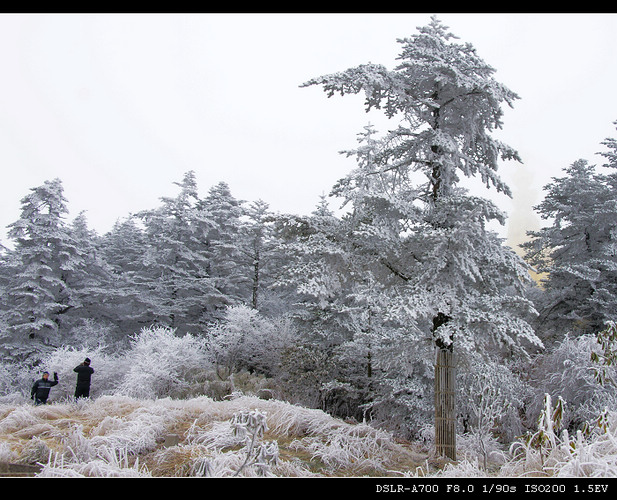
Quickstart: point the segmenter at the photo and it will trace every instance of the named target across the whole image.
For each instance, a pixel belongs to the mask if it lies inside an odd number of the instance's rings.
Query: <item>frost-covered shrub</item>
[[[0,402],[18,401],[22,401],[30,396],[30,389],[33,382],[30,370],[26,367],[17,363],[8,361],[0,361]]]
[[[506,458],[506,446],[502,443],[490,432],[486,432],[480,427],[468,433],[456,436],[457,454],[457,459],[468,462],[473,464],[485,473],[490,469],[505,462]]]
[[[563,448],[565,458],[557,463],[555,469],[555,475],[562,477],[607,477],[612,478],[617,477],[617,414],[609,412],[600,416],[591,429],[590,435],[585,435],[579,431],[573,436],[567,440],[567,446]]]
[[[530,389],[506,364],[487,360],[478,355],[471,355],[459,367],[457,381],[458,388],[457,399],[457,411],[460,415],[459,424],[463,433],[470,433],[477,441],[481,449],[485,440],[487,444],[494,437],[508,443],[525,430],[520,417],[528,398]]]
[[[219,373],[222,378],[243,369],[258,372],[268,376],[275,376],[278,372],[284,350],[295,343],[296,335],[289,320],[283,317],[276,319],[265,318],[256,310],[243,305],[239,305],[227,308],[224,320],[212,328],[208,333],[208,347]]]
[[[595,421],[571,434],[562,427],[568,409],[560,397],[553,406],[551,397],[547,394],[543,399],[543,406],[535,432],[530,432],[521,439],[512,444],[511,449],[512,458],[500,469],[500,475],[513,477],[524,476],[591,477],[615,477],[617,473],[617,415],[613,412],[602,412]]]
[[[96,427],[90,430],[90,444],[98,450],[105,448],[116,450],[123,449],[134,456],[154,449],[157,443],[157,439],[166,431],[167,427],[177,416],[178,411],[163,404],[148,401],[141,406],[135,409],[123,418],[112,416],[103,418]]]
[[[278,397],[279,392],[275,381],[260,374],[252,373],[245,371],[241,371],[226,379],[221,379],[217,374],[215,368],[203,373],[202,394],[218,401],[229,398],[232,394],[236,392],[248,395],[258,396],[264,399],[269,399],[273,397]]]
[[[371,404],[366,406],[370,409],[369,413],[375,424],[405,439],[418,439],[423,429],[432,420],[433,410],[433,392],[431,387],[427,385],[428,378],[400,377],[391,376],[380,380],[379,393]]]
[[[598,366],[592,359],[592,352],[598,351],[599,347],[595,335],[584,335],[576,337],[566,335],[564,339],[548,352],[536,358],[533,371],[534,385],[536,389],[536,395],[532,404],[532,415],[537,416],[542,409],[539,404],[543,401],[543,394],[547,393],[565,400],[568,410],[565,417],[564,427],[572,430],[582,425],[586,422],[593,421],[606,407],[617,408],[617,390],[610,384],[600,384],[595,376]],[[616,367],[606,367],[607,373],[615,379]]]
[[[284,399],[292,403],[314,408],[321,407],[323,386],[330,381],[333,370],[333,360],[328,355],[327,350],[318,345],[304,343],[286,348],[282,354],[281,371],[277,380]]]
[[[13,462],[17,459],[17,454],[13,451],[8,443],[4,442],[0,442],[0,462],[4,463]]]
[[[389,331],[379,342],[373,341],[374,349],[373,353],[374,373],[371,382],[374,394],[372,402],[365,406],[371,411],[367,412],[377,425],[407,439],[416,439],[423,428],[429,423],[433,423],[434,405],[434,353],[431,346],[414,335],[402,329]]]
[[[447,462],[442,469],[438,470],[434,473],[430,477],[461,477],[465,478],[478,477],[486,477],[486,472],[477,460],[472,459],[471,461],[465,457],[460,459],[459,459],[454,463]]]
[[[392,460],[400,453],[399,458],[404,456],[402,449],[397,446],[389,433],[374,428],[366,424],[358,424],[352,425],[322,421],[322,427],[315,427],[319,432],[309,432],[307,436],[294,440],[290,445],[291,449],[308,452],[313,459],[318,459],[327,467],[332,470],[339,469],[351,469],[356,471],[360,474],[366,470],[377,470],[382,472],[386,470],[385,464]]]
[[[77,348],[84,348],[95,349],[100,345],[111,345],[113,341],[114,329],[112,325],[102,323],[91,318],[79,318],[63,338],[63,344],[69,346],[73,346]]]
[[[153,327],[144,329],[139,333],[131,337],[131,348],[122,356],[126,367],[123,378],[118,389],[119,393],[133,397],[151,399],[168,396],[175,397],[180,397],[192,390],[198,390],[203,391],[203,381],[206,373],[211,367],[205,345],[205,340],[186,333],[183,337],[176,336],[174,329],[162,327]]]

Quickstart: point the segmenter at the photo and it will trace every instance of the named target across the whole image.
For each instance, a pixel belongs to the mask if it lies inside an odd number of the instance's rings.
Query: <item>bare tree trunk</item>
[[[254,262],[254,268],[252,284],[252,305],[253,309],[258,310],[258,296],[260,284],[259,282],[260,276],[260,271],[259,254],[258,252]]]
[[[455,381],[454,354],[451,349],[437,349],[435,368],[435,443],[437,456],[445,456],[456,461],[456,430],[455,407]]]
[[[437,349],[435,367],[434,397],[435,417],[435,444],[437,456],[444,456],[456,461],[456,427],[455,400],[456,396],[455,387],[455,371],[452,338],[447,344],[436,336],[435,341]],[[440,313],[433,320],[433,334],[435,335],[439,327],[444,325],[451,319],[447,315]]]

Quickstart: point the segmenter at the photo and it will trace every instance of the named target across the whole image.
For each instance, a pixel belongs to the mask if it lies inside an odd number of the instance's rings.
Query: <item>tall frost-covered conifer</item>
[[[288,292],[287,299],[292,315],[304,332],[303,340],[308,343],[295,350],[293,367],[289,372],[289,380],[292,386],[300,387],[305,397],[305,404],[317,404],[333,414],[362,418],[362,412],[357,413],[359,406],[366,402],[369,383],[371,363],[363,316],[367,305],[355,299],[358,282],[364,279],[360,266],[356,266],[356,257],[348,247],[346,223],[335,216],[324,197],[309,216],[282,215],[277,218],[277,234],[280,243],[279,248],[286,258],[279,261],[280,274],[277,280],[277,287]],[[352,351],[354,357],[347,355]]]
[[[601,143],[608,148],[608,151],[603,151],[598,154],[606,158],[607,162],[604,166],[613,170],[609,176],[608,180],[613,182],[612,186],[615,187],[617,186],[613,183],[617,180],[617,138],[607,138]],[[617,121],[614,122],[614,124],[617,125]]]
[[[455,459],[455,421],[452,353],[456,345],[459,350],[484,349],[490,344],[511,351],[526,341],[539,343],[529,325],[522,319],[531,305],[520,295],[529,277],[525,264],[493,234],[486,229],[487,221],[495,219],[503,223],[503,215],[491,202],[470,195],[458,186],[461,175],[479,178],[487,186],[509,195],[509,189],[497,174],[500,160],[519,160],[517,153],[491,136],[491,132],[501,127],[502,103],[511,105],[518,96],[493,79],[494,69],[480,59],[471,44],[460,44],[434,16],[428,26],[418,28],[418,34],[401,40],[400,62],[393,71],[376,64],[368,64],[311,80],[303,85],[321,85],[329,96],[364,93],[366,110],[379,109],[390,119],[400,119],[398,125],[379,139],[372,140],[357,151],[360,166],[337,186],[337,193],[352,203],[366,244],[362,252],[371,252],[399,283],[393,284],[392,314],[414,321],[430,334],[437,352],[435,367],[435,424],[437,452]]]
[[[263,293],[272,282],[271,255],[273,251],[272,235],[273,215],[269,209],[269,205],[262,200],[257,200],[249,205],[246,209],[246,216],[248,220],[241,226],[243,238],[239,246],[239,252],[242,256],[240,263],[248,269],[251,285],[251,306],[258,311],[262,305]]]
[[[603,166],[608,169],[608,173],[602,176],[603,181],[607,187],[607,194],[600,216],[607,227],[607,240],[602,249],[602,258],[604,262],[603,272],[606,278],[606,285],[603,291],[603,297],[597,297],[599,304],[606,310],[612,311],[606,318],[615,321],[615,313],[617,306],[617,139],[608,137],[601,144],[608,149],[597,153],[608,160]],[[617,126],[617,120],[613,123]]]
[[[147,304],[149,300],[144,292],[145,286],[144,282],[148,280],[146,271],[146,255],[148,248],[147,236],[140,225],[137,216],[130,215],[124,219],[117,220],[111,230],[100,238],[99,250],[109,269],[109,288],[105,304],[110,320],[117,325],[119,331],[137,331],[149,324],[152,320]]]
[[[175,198],[164,197],[159,208],[142,212],[139,216],[144,220],[146,234],[148,238],[148,248],[144,257],[145,275],[138,277],[143,298],[153,318],[172,328],[190,329],[204,321],[209,297],[219,294],[208,272],[210,261],[207,247],[205,243],[206,237],[213,224],[209,215],[199,208],[199,201],[194,173],[189,170],[180,183],[175,183],[181,188],[179,193]]]
[[[67,284],[71,288],[74,306],[69,312],[73,322],[83,319],[98,321],[107,316],[105,305],[108,299],[114,293],[109,290],[111,282],[111,269],[105,261],[102,254],[99,250],[100,239],[96,231],[89,229],[85,212],[81,212],[72,222],[68,229],[75,246],[76,253],[75,264],[72,270],[67,276]]]
[[[245,273],[239,264],[243,258],[240,250],[241,228],[241,218],[244,214],[241,203],[233,196],[229,187],[225,182],[220,182],[209,190],[208,195],[199,203],[199,208],[208,214],[213,224],[206,236],[205,242],[208,248],[209,261],[208,272],[219,295],[220,300],[216,306],[217,316],[228,305],[250,301],[250,277]]]
[[[17,221],[9,225],[9,237],[15,241],[14,257],[8,261],[13,267],[7,286],[7,296],[9,332],[12,338],[4,342],[5,347],[12,346],[13,355],[26,357],[50,344],[58,341],[58,332],[62,315],[76,305],[75,300],[67,281],[72,272],[77,268],[78,252],[64,220],[68,211],[61,181],[54,179],[30,190],[31,192],[21,200],[22,206],[21,216]]]
[[[605,279],[600,267],[600,255],[607,236],[605,227],[598,223],[599,209],[606,196],[606,188],[598,177],[594,166],[583,160],[578,160],[565,170],[565,176],[553,179],[552,183],[545,186],[546,196],[536,209],[544,220],[552,220],[551,224],[537,231],[528,233],[533,238],[522,246],[527,250],[526,257],[536,270],[546,276],[542,281],[544,290],[538,319],[545,336],[561,340],[567,332],[592,333],[602,328],[604,316],[593,303],[593,297]]]
[[[606,321],[617,319],[617,197],[615,189],[617,185],[615,154],[617,143],[611,138],[602,143],[610,149],[602,154],[610,161],[603,166],[609,169],[608,174],[603,174],[585,160],[578,160],[564,170],[565,176],[554,179],[545,187],[546,193],[544,200],[535,208],[541,217],[551,223],[537,231],[528,233],[533,239],[523,245],[527,252],[526,257],[537,270],[545,275],[539,309],[539,322],[544,335],[555,340],[562,340],[566,333],[595,333],[602,330]]]

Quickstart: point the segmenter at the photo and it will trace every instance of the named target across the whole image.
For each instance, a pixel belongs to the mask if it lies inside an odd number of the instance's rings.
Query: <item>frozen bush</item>
[[[294,344],[296,336],[290,322],[284,318],[274,319],[265,318],[256,310],[243,305],[228,307],[225,316],[224,321],[212,328],[208,334],[208,346],[220,377],[225,378],[231,374],[244,369],[258,372],[267,376],[275,376],[279,369],[282,354],[286,348]]]
[[[181,397],[195,384],[204,378],[210,366],[203,339],[187,334],[181,337],[176,336],[174,329],[162,327],[150,327],[131,337],[131,345],[129,351],[123,356],[127,367],[122,381],[119,387],[119,393],[133,397],[151,399],[168,396],[175,397]]]
[[[595,420],[571,435],[565,428],[560,431],[567,409],[563,400],[560,397],[554,406],[549,395],[545,395],[536,431],[528,434],[511,446],[512,459],[501,468],[500,475],[513,477],[524,476],[589,477],[615,477],[617,473],[617,420],[615,412],[602,411]]]
[[[564,460],[557,463],[555,469],[555,475],[562,477],[604,477],[613,478],[617,476],[617,414],[610,412],[604,412],[596,421],[594,426],[588,429],[587,433],[578,431],[575,437],[568,439],[568,446],[563,449],[567,452]]]
[[[617,393],[614,386],[610,384],[600,384],[596,377],[598,366],[592,359],[592,353],[598,350],[598,343],[595,335],[584,335],[576,337],[566,335],[564,339],[546,354],[537,357],[534,372],[535,383],[537,394],[534,400],[536,406],[532,409],[533,415],[537,415],[543,410],[539,406],[543,394],[547,393],[559,396],[566,401],[568,409],[563,426],[571,431],[587,422],[593,420],[607,407],[617,407]],[[615,377],[615,366],[605,366],[606,377]]]
[[[70,345],[78,348],[91,349],[95,350],[100,345],[110,345],[114,342],[113,335],[113,326],[90,318],[79,318],[76,323],[67,333],[63,338],[64,345]]]
[[[485,477],[486,473],[476,460],[469,461],[466,457],[458,460],[456,463],[446,463],[442,469],[435,472],[432,476],[435,477],[461,477],[465,478],[476,477]]]
[[[290,444],[290,448],[305,451],[311,454],[312,458],[317,458],[332,470],[340,468],[351,468],[361,473],[365,470],[377,470],[382,472],[386,470],[385,464],[394,459],[395,454],[400,453],[402,449],[397,446],[389,433],[375,429],[367,424],[359,424],[355,425],[330,423],[327,428],[320,429],[319,433],[295,440]]]
[[[2,408],[3,412],[1,415],[0,424],[0,435],[13,433],[23,428],[37,424],[38,422],[37,418],[33,415],[30,407],[25,405],[19,405],[13,406],[12,406]]]
[[[460,374],[457,379],[459,387],[457,402],[457,411],[462,417],[460,421],[463,433],[468,433],[484,461],[485,465],[492,446],[490,443],[499,439],[509,442],[523,432],[523,424],[520,418],[524,408],[529,389],[517,375],[511,371],[507,365],[488,360],[479,355],[471,355],[467,363],[462,364]]]
[[[155,449],[158,438],[162,436],[170,422],[174,422],[177,412],[173,409],[152,402],[136,409],[124,418],[120,419],[116,418],[111,423],[105,419],[95,428],[91,432],[90,442],[97,450],[104,448],[115,450],[123,449],[132,454],[138,454]]]
[[[23,401],[30,396],[30,389],[33,382],[30,370],[14,362],[6,361],[0,361],[0,402]]]

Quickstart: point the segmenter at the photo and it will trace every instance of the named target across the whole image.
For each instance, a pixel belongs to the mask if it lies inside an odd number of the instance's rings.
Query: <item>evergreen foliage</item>
[[[544,336],[556,340],[561,340],[566,333],[591,334],[602,330],[606,322],[617,320],[617,206],[615,166],[615,152],[617,148],[614,138],[603,142],[610,150],[600,153],[610,160],[604,166],[606,173],[582,159],[565,168],[563,177],[555,178],[545,187],[546,197],[535,209],[549,223],[538,231],[528,233],[533,238],[522,246],[527,250],[526,257],[544,277],[542,283],[544,291],[538,302],[539,315],[538,328]]]

